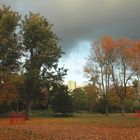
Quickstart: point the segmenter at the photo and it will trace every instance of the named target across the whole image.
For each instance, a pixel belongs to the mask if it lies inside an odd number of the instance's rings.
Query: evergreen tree
[[[72,96],[68,95],[68,88],[64,85],[60,85],[56,94],[53,98],[52,101],[52,109],[55,111],[53,112],[59,113],[63,113],[61,114],[66,115],[66,113],[71,113],[73,110],[71,97]]]

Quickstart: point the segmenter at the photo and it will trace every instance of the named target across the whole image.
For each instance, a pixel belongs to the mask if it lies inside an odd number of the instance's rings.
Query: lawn
[[[76,115],[71,117],[57,118],[32,118],[24,124],[22,125],[10,125],[9,123],[9,119],[0,119],[0,140],[140,140],[140,118],[136,118],[131,115],[127,115],[123,117],[115,114],[116,115],[109,115],[108,117],[101,115]]]

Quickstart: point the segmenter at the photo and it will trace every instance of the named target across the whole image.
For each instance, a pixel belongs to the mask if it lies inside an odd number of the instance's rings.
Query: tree
[[[89,108],[90,113],[95,112],[96,112],[96,106],[98,102],[98,97],[99,93],[97,92],[99,92],[97,87],[96,86],[92,84],[88,84],[88,85],[84,87],[84,90],[87,97],[87,100]]]
[[[78,88],[75,89],[71,92],[72,100],[74,111],[86,111],[88,109],[88,105],[87,96],[85,93],[84,89]]]
[[[117,40],[116,46],[114,50],[116,52],[115,55],[114,60],[110,61],[112,62],[111,64],[112,70],[111,68],[112,74],[112,79],[117,94],[120,99],[120,103],[121,113],[123,116],[125,112],[125,99],[127,95],[127,89],[128,83],[129,83],[131,79],[134,74],[131,67],[130,66],[131,59],[130,54],[130,50],[132,46],[131,45],[131,41],[129,39],[125,38],[120,38],[122,39]]]
[[[130,48],[131,54],[130,52],[131,61],[130,65],[132,69],[136,74],[136,76],[139,84],[140,76],[140,39],[138,40],[136,40],[131,43],[132,45],[131,50]]]
[[[131,49],[131,53],[132,51],[131,56],[132,60],[130,64],[130,65],[132,69],[136,74],[136,78],[138,78],[133,81],[133,86],[135,90],[135,95],[136,103],[139,104],[140,102],[139,88],[140,76],[140,38],[139,40],[133,41],[132,47],[133,46]]]
[[[14,73],[17,73],[19,71],[20,65],[19,59],[21,56],[21,49],[22,47],[20,43],[19,29],[20,25],[20,17],[19,13],[11,10],[11,8],[4,5],[0,10],[0,104],[10,105],[10,107],[12,103],[16,103],[19,95],[16,87],[15,78],[17,81],[18,77],[17,74]]]
[[[84,66],[84,71],[89,78],[90,78],[90,82],[91,82],[98,87],[100,95],[98,96],[102,96],[102,97],[105,103],[105,114],[108,115],[108,95],[109,89],[111,85],[111,73],[110,62],[112,54],[112,49],[114,48],[115,44],[113,39],[111,38],[113,37],[105,36],[101,38],[100,41],[92,45],[92,46],[89,58],[87,59],[87,63],[85,67]]]
[[[133,87],[135,90],[135,97],[136,101],[140,101],[139,92],[138,94],[139,81],[135,79],[133,82]]]
[[[0,88],[3,88],[6,83],[8,82],[9,76],[12,72],[16,72],[19,70],[20,62],[19,64],[19,59],[21,55],[21,48],[20,41],[19,37],[18,30],[17,30],[19,26],[20,16],[18,13],[11,10],[10,7],[3,6],[0,10]]]
[[[24,64],[25,72],[25,85],[24,89],[26,98],[26,116],[28,116],[32,101],[39,97],[42,89],[46,85],[42,82],[46,80],[46,76],[53,80],[53,76],[60,70],[57,71],[58,61],[62,54],[61,49],[58,45],[58,41],[59,41],[55,34],[53,33],[52,26],[48,21],[47,19],[43,17],[39,14],[35,14],[31,12],[27,16],[26,14],[25,18],[22,23],[23,25],[22,27],[23,45],[25,51],[26,57],[25,66]]]
[[[66,115],[66,113],[71,113],[73,110],[71,97],[72,96],[68,95],[68,90],[67,86],[63,85],[59,85],[58,89],[55,95],[52,100],[52,110],[53,108],[54,112],[59,113],[63,113],[61,114]]]

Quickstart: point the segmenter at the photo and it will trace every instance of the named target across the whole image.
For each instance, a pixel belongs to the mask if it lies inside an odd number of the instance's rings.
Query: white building
[[[68,89],[72,91],[72,90],[76,89],[76,82],[71,80],[72,81],[68,81]]]

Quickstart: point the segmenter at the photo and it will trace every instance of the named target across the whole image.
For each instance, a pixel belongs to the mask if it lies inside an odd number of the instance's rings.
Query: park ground
[[[34,117],[29,120],[25,122],[25,124],[14,125],[10,125],[9,120],[8,118],[0,118],[0,140],[140,140],[140,118],[136,118],[133,114],[127,114],[127,115],[123,117],[119,114],[112,114],[106,117],[106,116],[98,114],[94,115],[85,115],[81,114],[83,115],[76,115],[69,117]]]

